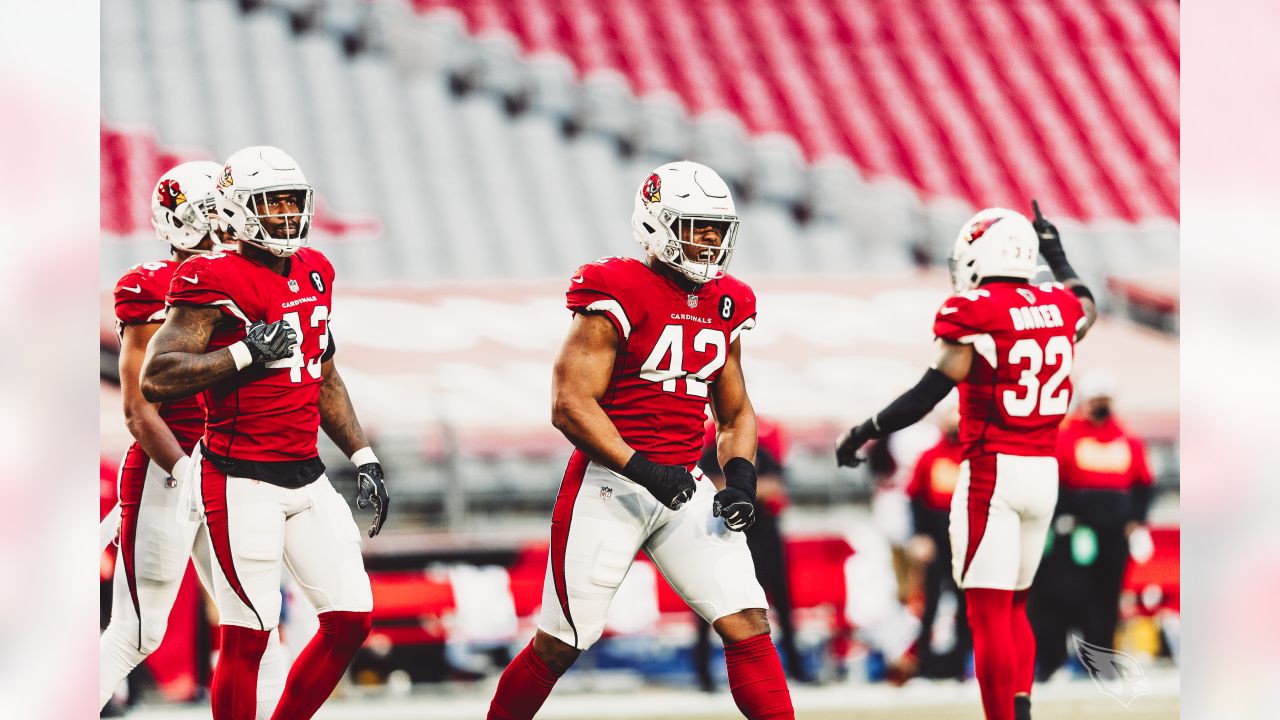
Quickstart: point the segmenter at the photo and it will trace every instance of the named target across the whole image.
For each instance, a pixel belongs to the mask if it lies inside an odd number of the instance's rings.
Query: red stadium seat
[[[867,177],[890,175],[909,180],[928,197],[958,197],[973,205],[1025,206],[1033,194],[1057,214],[1083,219],[1177,217],[1178,6],[1175,0],[1130,3],[1125,0],[1049,3],[1009,0],[981,3],[946,0],[906,3],[889,0],[800,0],[794,3],[679,3],[675,0],[524,0],[511,3],[415,0],[419,11],[451,6],[465,13],[472,33],[500,26],[518,36],[527,52],[551,50],[568,56],[582,72],[611,68],[626,75],[637,93],[674,90],[693,113],[729,109],[754,133],[783,132],[793,135],[811,161],[833,152],[849,156]]]

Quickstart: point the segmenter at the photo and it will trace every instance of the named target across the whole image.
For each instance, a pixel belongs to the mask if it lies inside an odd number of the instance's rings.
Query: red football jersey
[[[175,259],[163,259],[133,266],[124,273],[114,287],[114,303],[118,336],[123,338],[124,326],[163,322],[166,308],[165,297],[174,269],[179,265]],[[185,452],[189,454],[204,430],[204,413],[195,397],[160,404],[159,413]]]
[[[730,275],[704,284],[692,294],[638,259],[613,257],[582,266],[571,280],[567,293],[567,307],[574,312],[600,313],[612,321],[619,335],[619,354],[613,378],[601,404],[627,444],[658,464],[695,464],[701,454],[703,427],[709,395],[708,385],[717,381],[733,340],[755,325],[756,298],[748,286]]]
[[[1113,417],[1098,425],[1083,417],[1073,417],[1060,428],[1057,451],[1059,461],[1061,487],[1075,490],[1088,489],[1125,490],[1140,486],[1150,486],[1153,481],[1142,442],[1129,434]]]
[[[975,358],[969,376],[959,384],[961,421],[959,433],[966,457],[989,453],[1031,456],[1054,456],[1058,426],[1069,407],[1075,335],[1085,316],[1079,299],[1058,283],[1033,284],[996,282],[950,297],[938,311],[934,324],[935,337],[974,346]]]
[[[244,339],[247,327],[258,320],[268,323],[283,319],[296,331],[300,342],[293,356],[261,366],[250,366],[198,394],[206,413],[205,446],[214,453],[239,460],[262,461],[296,461],[316,457],[322,358],[329,347],[328,321],[330,316],[333,269],[327,258],[317,250],[304,247],[287,260],[285,275],[278,274],[234,252],[193,256],[174,272],[167,299],[168,305],[209,306],[220,308],[225,316],[212,335],[208,347],[211,352]]]
[[[937,444],[923,453],[918,459],[906,490],[907,497],[921,500],[931,509],[939,511],[949,510],[959,474],[959,465],[963,458],[963,445],[953,441],[944,434]]]

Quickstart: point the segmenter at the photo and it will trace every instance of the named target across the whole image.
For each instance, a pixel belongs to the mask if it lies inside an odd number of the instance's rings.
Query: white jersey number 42
[[[683,378],[686,384],[686,391],[690,396],[708,397],[707,379],[725,365],[727,353],[727,340],[724,331],[703,327],[693,337],[692,346],[693,352],[705,352],[714,347],[714,356],[705,366],[695,372],[686,371],[683,366],[684,348],[684,327],[680,325],[666,325],[663,330],[654,348],[642,365],[639,375],[644,380],[662,383],[663,391],[674,392],[677,388],[677,381]],[[670,358],[666,368],[658,367],[669,354]]]

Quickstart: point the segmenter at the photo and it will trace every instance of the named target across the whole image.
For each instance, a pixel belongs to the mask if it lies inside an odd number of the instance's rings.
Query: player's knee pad
[[[164,523],[155,523],[140,528],[136,539],[135,552],[138,581],[160,585],[180,581],[185,571],[189,554],[189,544],[183,548],[181,533]]]
[[[158,648],[163,640],[167,630],[167,617],[162,617],[157,618],[145,617],[140,624],[139,643],[139,650],[148,656]],[[155,612],[150,615],[162,615],[161,613]]]

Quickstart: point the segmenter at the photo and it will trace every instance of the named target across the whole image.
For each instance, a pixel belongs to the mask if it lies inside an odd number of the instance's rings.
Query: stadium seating
[[[713,2],[694,5],[695,22],[670,23],[675,3],[632,0],[522,0],[510,3],[414,0],[414,8],[424,13],[450,7],[463,13],[471,33],[503,31],[516,35],[527,52],[558,52],[570,58],[585,77],[605,69],[624,73],[639,96],[662,90],[676,91],[695,113],[726,108],[742,118],[752,132],[793,134],[811,160],[837,152],[851,157],[868,175],[905,177],[927,196],[960,197],[975,205],[1023,203],[1032,192],[1061,213],[1082,219],[1171,217],[1177,215],[1177,37],[1175,0],[1135,3],[1124,0],[1060,3],[1011,0],[978,3],[950,0],[922,2],[806,0],[786,4]]]
[[[628,218],[635,183],[655,164],[681,156],[708,162],[735,185],[746,224],[736,267],[742,274],[897,271],[909,267],[913,256],[942,258],[959,223],[978,203],[1024,206],[1034,193],[1079,248],[1077,268],[1104,293],[1103,277],[1176,262],[1177,12],[1169,0],[1134,5],[1115,0],[1060,5],[1010,0],[986,3],[805,0],[789,4],[712,2],[692,6],[696,22],[663,23],[673,2],[616,1],[534,0],[500,3],[423,0],[367,4],[350,1],[255,3],[248,13],[232,0],[123,0],[103,23],[103,193],[104,267],[123,266],[154,255],[145,220],[146,193],[161,165],[194,157],[221,157],[248,143],[279,143],[298,158],[321,193],[317,230],[348,281],[561,277],[584,258],[630,252]]]

